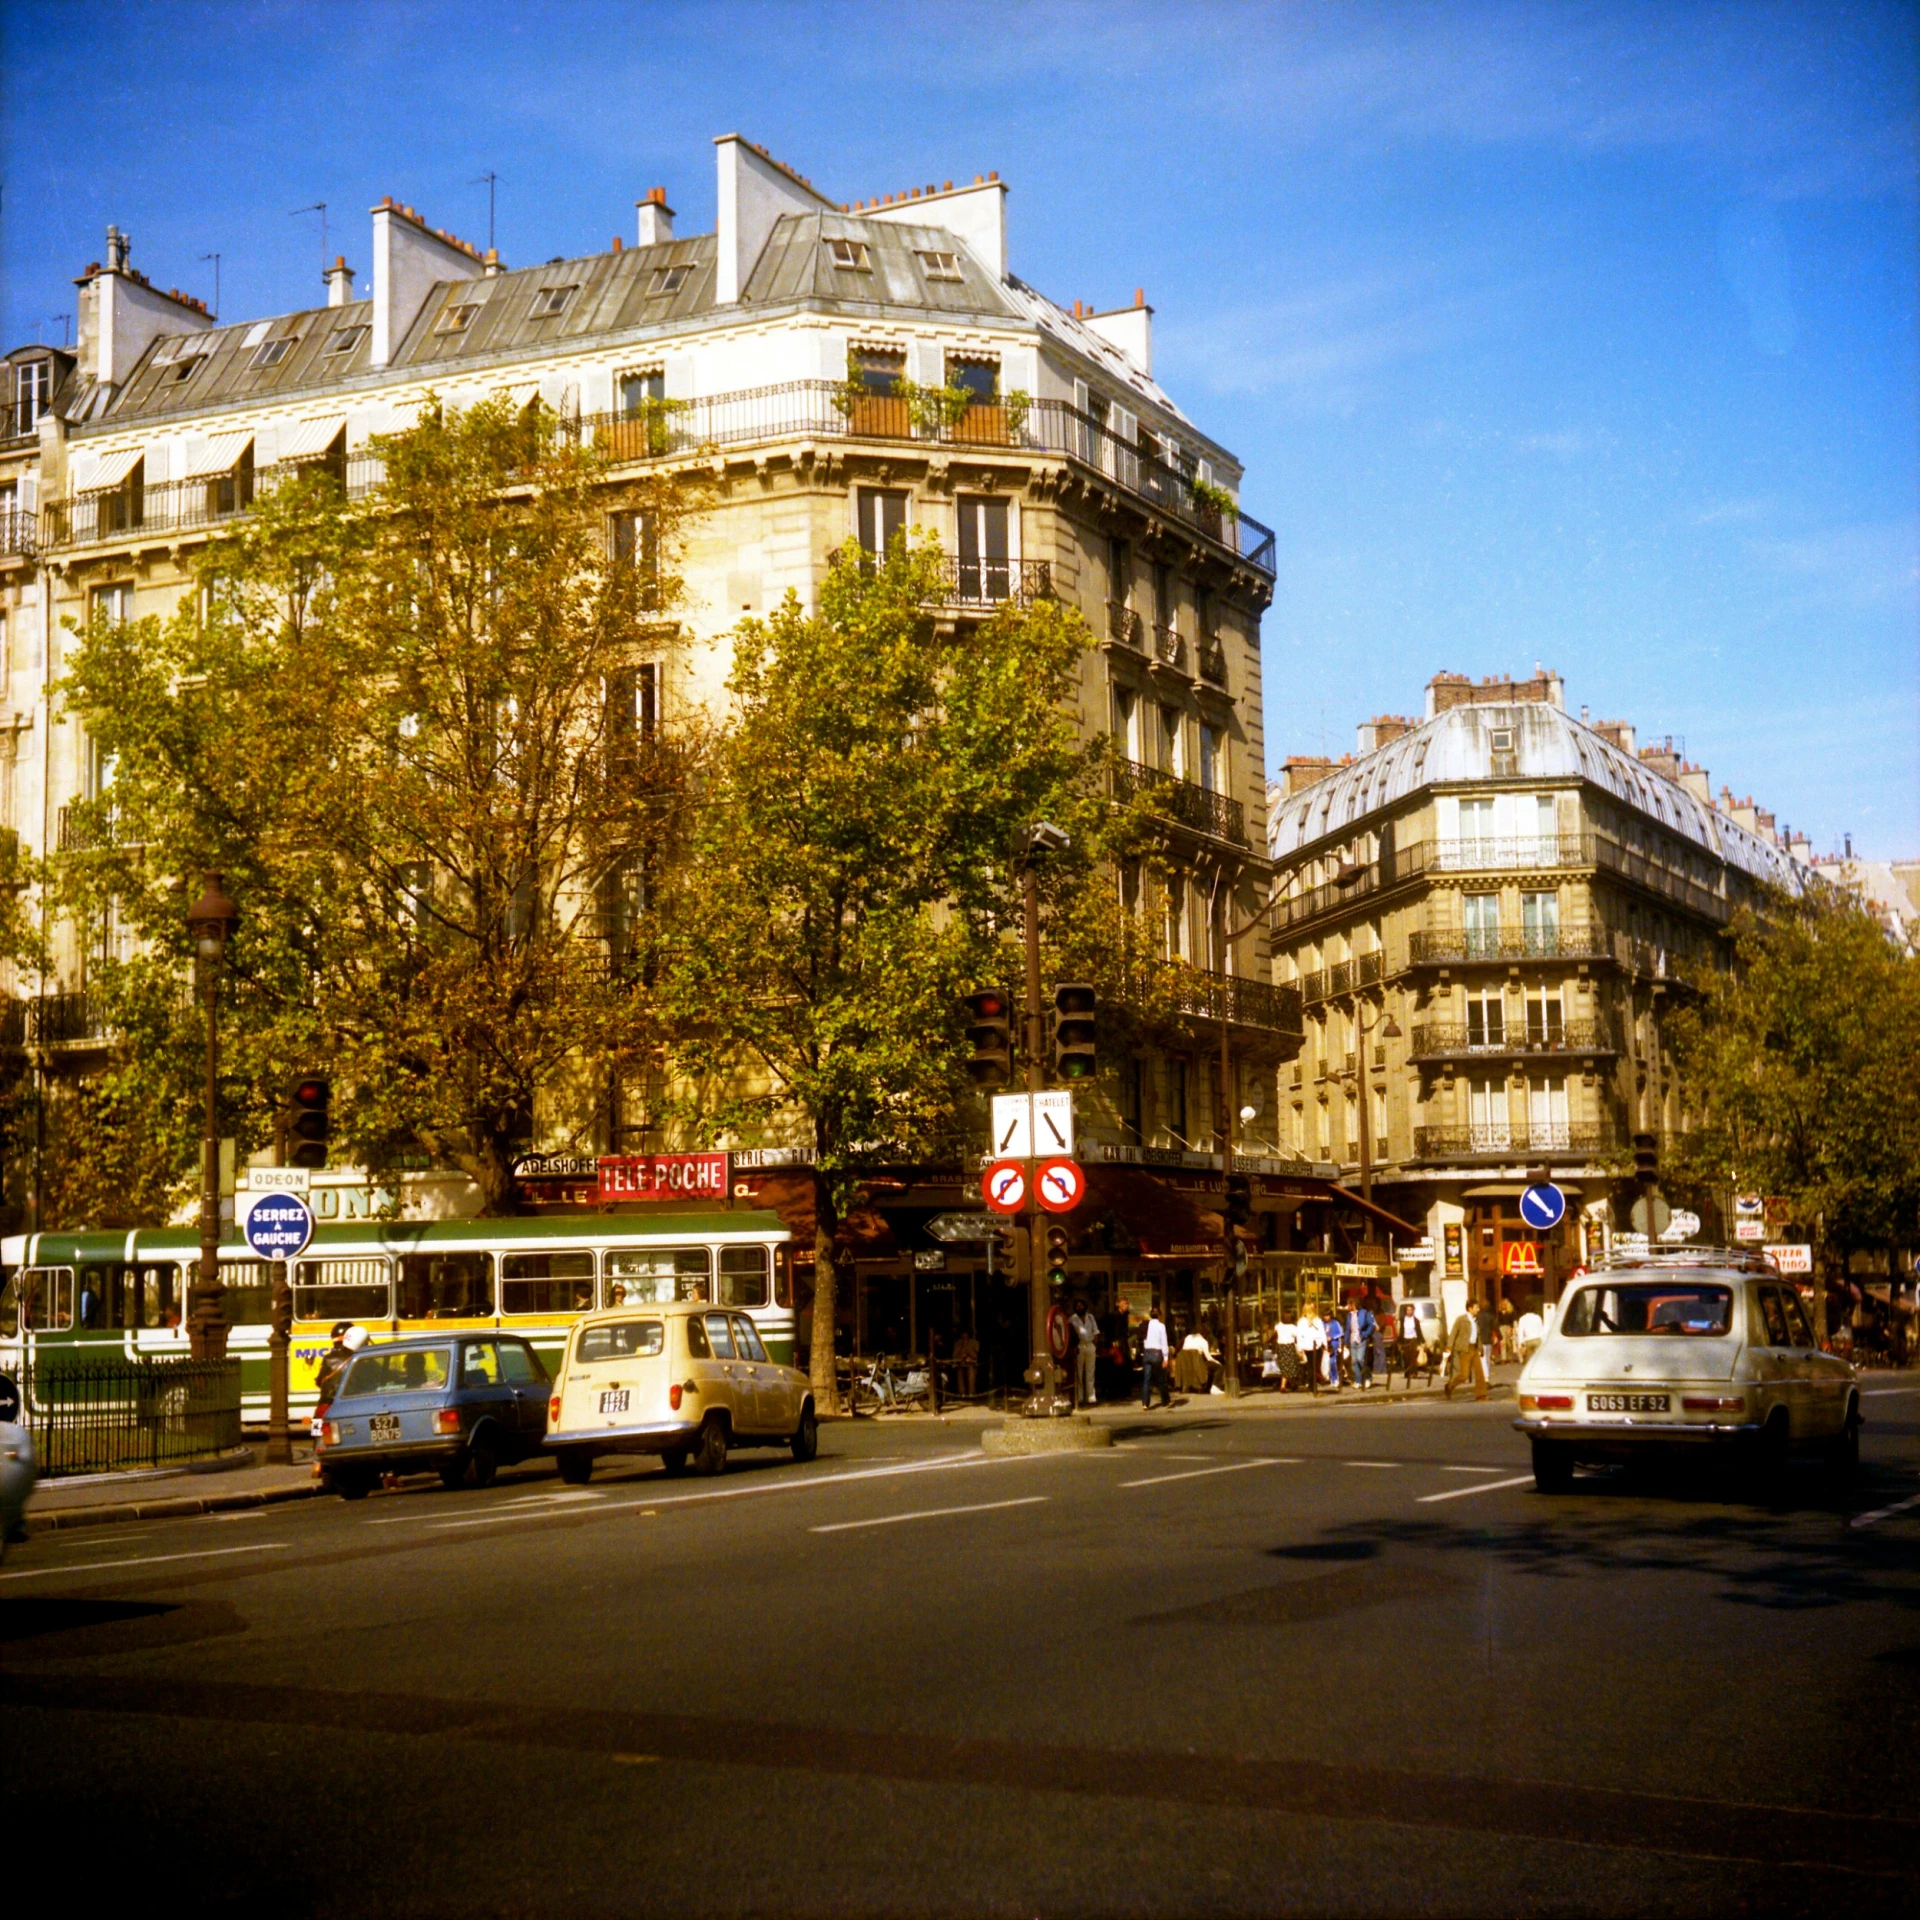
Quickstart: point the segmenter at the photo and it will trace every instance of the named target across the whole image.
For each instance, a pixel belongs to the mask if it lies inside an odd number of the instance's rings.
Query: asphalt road
[[[1200,1408],[1133,1421],[1112,1452],[988,1461],[973,1429],[894,1421],[829,1426],[816,1464],[738,1453],[721,1482],[672,1481],[636,1463],[569,1490],[543,1469],[507,1474],[485,1494],[437,1489],[38,1537],[0,1568],[7,1823],[16,1875],[42,1851],[65,1895],[101,1905],[191,1887],[198,1905],[270,1914],[703,1913],[1903,1913],[1920,1906],[1920,1388],[1871,1398],[1861,1481],[1841,1497],[1809,1470],[1764,1508],[1721,1479],[1583,1478],[1564,1500],[1534,1494],[1508,1407],[1414,1405],[1218,1418]]]

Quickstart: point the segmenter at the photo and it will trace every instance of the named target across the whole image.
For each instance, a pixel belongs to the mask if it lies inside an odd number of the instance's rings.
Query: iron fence
[[[30,1428],[41,1477],[158,1467],[212,1456],[238,1447],[241,1439],[241,1364],[237,1359],[221,1360],[104,1358],[56,1351],[42,1352],[19,1366],[20,1423]]]
[[[1153,813],[1203,835],[1244,845],[1246,841],[1244,808],[1240,802],[1161,769],[1126,760],[1114,766],[1114,796],[1123,801],[1142,796]]]

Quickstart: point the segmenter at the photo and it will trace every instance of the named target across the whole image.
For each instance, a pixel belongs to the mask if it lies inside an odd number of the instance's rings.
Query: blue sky
[[[1279,529],[1279,581],[1266,629],[1268,756],[1350,748],[1356,720],[1417,707],[1430,674],[1559,668],[1572,705],[1678,738],[1714,775],[1814,838],[1888,858],[1920,855],[1920,390],[1915,171],[1920,21],[1909,5],[1131,6],[1125,4],[657,5],[414,3],[104,5],[6,0],[3,341],[53,335],[109,219],[133,232],[136,262],[157,281],[212,295],[214,250],[229,318],[318,302],[319,219],[290,210],[326,200],[333,246],[365,272],[368,205],[387,192],[484,244],[487,170],[498,172],[498,245],[511,263],[605,247],[648,185],[665,182],[685,233],[712,225],[712,134],[742,130],[843,199],[996,168],[1009,183],[1013,268],[1056,298],[1118,305],[1143,284],[1156,310],[1156,371],[1188,412],[1246,459],[1248,509]]]

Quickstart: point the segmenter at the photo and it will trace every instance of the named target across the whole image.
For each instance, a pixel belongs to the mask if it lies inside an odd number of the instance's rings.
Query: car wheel
[[[804,1463],[813,1460],[817,1453],[817,1420],[813,1401],[809,1399],[804,1403],[798,1426],[790,1442],[792,1457],[797,1462]]]
[[[1850,1483],[1857,1473],[1859,1462],[1859,1436],[1861,1420],[1857,1401],[1850,1399],[1841,1431],[1832,1444],[1829,1456],[1829,1466],[1833,1478],[1842,1485]]]
[[[1557,1495],[1570,1491],[1574,1478],[1574,1456],[1571,1448],[1564,1443],[1547,1441],[1536,1438],[1532,1442],[1532,1469],[1537,1491],[1549,1495]]]
[[[560,1451],[557,1456],[557,1466],[560,1479],[570,1485],[585,1485],[591,1477],[595,1456],[583,1449],[569,1448]]]
[[[1750,1482],[1755,1493],[1763,1499],[1778,1495],[1784,1481],[1790,1445],[1790,1430],[1786,1410],[1776,1408],[1754,1441],[1748,1464]]]
[[[663,1451],[660,1457],[663,1471],[670,1477],[678,1476],[686,1473],[690,1451],[684,1446],[676,1446]]]
[[[461,1452],[440,1463],[437,1470],[443,1487],[450,1491],[457,1491],[464,1485],[467,1473],[468,1461],[465,1453]]]
[[[467,1464],[471,1471],[473,1485],[477,1488],[487,1488],[495,1478],[498,1466],[497,1453],[491,1437],[483,1432],[474,1436],[467,1447]]]
[[[352,1501],[366,1498],[371,1492],[375,1476],[367,1469],[329,1469],[325,1476],[326,1481],[341,1498]]]
[[[717,1416],[709,1416],[702,1428],[693,1461],[694,1470],[705,1478],[717,1476],[724,1471],[728,1448],[728,1437],[724,1421]]]

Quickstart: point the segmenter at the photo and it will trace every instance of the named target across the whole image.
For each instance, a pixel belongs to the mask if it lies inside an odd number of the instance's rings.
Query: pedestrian
[[[1475,1314],[1475,1343],[1479,1356],[1482,1380],[1490,1382],[1498,1329],[1498,1317],[1491,1301],[1483,1301]]]
[[[1400,1366],[1407,1379],[1408,1385],[1412,1385],[1420,1362],[1421,1326],[1418,1312],[1412,1301],[1403,1304],[1400,1316]]]
[[[1391,1385],[1392,1370],[1389,1343],[1389,1331],[1392,1325],[1391,1306],[1383,1302],[1384,1312],[1373,1316],[1369,1368],[1370,1376],[1376,1373],[1384,1376],[1384,1384]]]
[[[1456,1386],[1469,1377],[1473,1380],[1476,1399],[1483,1400],[1487,1397],[1475,1339],[1475,1303],[1469,1302],[1454,1322],[1449,1332],[1446,1379],[1443,1389],[1444,1396],[1450,1400]]]
[[[1497,1320],[1497,1334],[1498,1356],[1502,1362],[1511,1363],[1515,1357],[1515,1337],[1516,1311],[1510,1298],[1503,1293],[1500,1299]]]
[[[980,1345],[970,1328],[962,1331],[954,1343],[953,1354],[957,1396],[971,1401],[975,1394]]]
[[[942,1411],[942,1378],[940,1368],[940,1344],[937,1330],[929,1327],[926,1338],[926,1355],[930,1408],[933,1413],[938,1414]]]
[[[1326,1375],[1332,1390],[1337,1394],[1341,1389],[1341,1361],[1344,1342],[1344,1333],[1340,1316],[1330,1311],[1323,1324],[1326,1347]]]
[[[1325,1346],[1324,1328],[1318,1312],[1309,1301],[1297,1322],[1296,1340],[1305,1382],[1310,1394],[1317,1395]]]
[[[1171,1392],[1166,1377],[1168,1354],[1167,1330],[1156,1308],[1150,1306],[1142,1340],[1143,1410],[1150,1409],[1156,1381],[1160,1389],[1163,1405],[1171,1406]]]
[[[1086,1301],[1082,1299],[1069,1323],[1075,1342],[1075,1406],[1092,1407],[1096,1402],[1095,1372],[1101,1334],[1099,1322]]]

